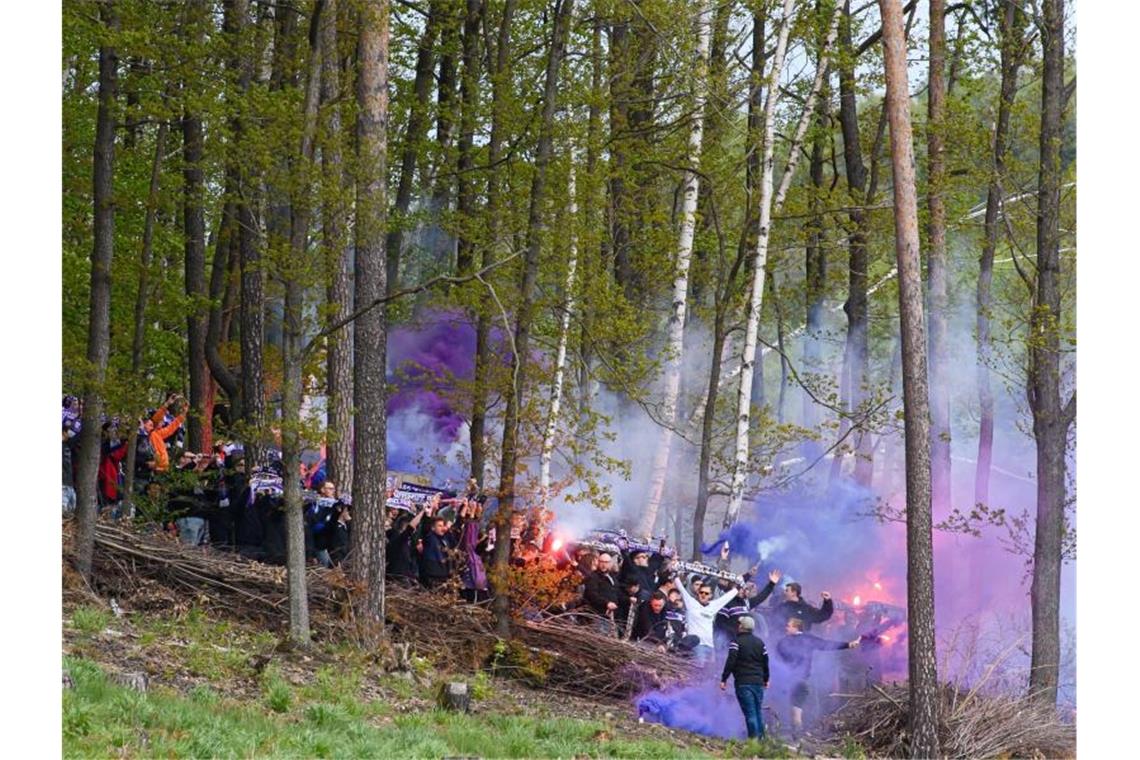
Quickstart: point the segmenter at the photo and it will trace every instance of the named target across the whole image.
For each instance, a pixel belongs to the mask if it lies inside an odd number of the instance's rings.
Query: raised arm
[[[707,607],[713,611],[716,612],[723,608],[731,601],[737,597],[739,593],[739,589],[733,588],[711,602]]]

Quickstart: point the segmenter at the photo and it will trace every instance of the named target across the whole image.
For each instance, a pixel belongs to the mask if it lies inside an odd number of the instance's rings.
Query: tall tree
[[[552,154],[554,117],[557,105],[560,69],[573,10],[574,0],[555,0],[553,10],[553,27],[546,66],[539,137],[536,147],[527,224],[525,256],[520,290],[521,298],[515,321],[511,363],[512,386],[508,394],[504,418],[498,507],[495,517],[497,539],[493,561],[496,594],[493,603],[498,633],[506,637],[510,631],[510,598],[504,585],[511,546],[509,537],[510,521],[514,505],[518,457],[517,442],[520,409],[526,384],[530,337],[533,326],[541,245],[545,226],[544,216],[547,168]]]
[[[951,440],[948,366],[949,358],[948,335],[948,287],[945,196],[946,182],[944,157],[946,96],[945,67],[946,49],[944,0],[929,0],[930,21],[927,142],[928,154],[928,234],[927,283],[929,310],[931,437],[931,469],[933,506],[937,509],[948,509],[951,502]]]
[[[238,229],[241,278],[239,317],[241,349],[241,391],[244,431],[246,467],[250,469],[263,463],[264,451],[265,398],[263,361],[265,296],[257,207],[260,194],[260,179],[255,167],[247,162],[240,171],[238,195]],[[249,0],[232,0],[233,38],[236,45],[249,36]],[[243,152],[251,141],[250,109],[243,101],[235,118],[235,142]],[[255,62],[253,51],[242,56],[239,78],[239,93],[252,82]]]
[[[412,199],[416,164],[427,131],[431,88],[433,81],[436,43],[443,13],[442,0],[433,0],[429,4],[423,32],[418,44],[413,87],[413,95],[401,151],[400,171],[390,228],[387,233],[386,246],[386,273],[387,287],[389,294],[398,288],[400,254],[403,243],[403,236]]]
[[[501,207],[501,169],[498,165],[503,151],[506,112],[512,93],[510,70],[511,52],[511,31],[516,4],[515,0],[504,0],[491,76],[492,97],[490,134],[488,141],[488,163],[490,167],[485,208],[488,222],[488,233],[482,247],[482,267],[486,268],[495,262],[500,241]],[[489,371],[491,362],[490,339],[490,315],[482,309],[477,318],[474,382],[470,430],[471,476],[482,486],[484,482],[486,455],[486,443],[485,438]]]
[[[940,753],[937,729],[937,680],[934,629],[934,603],[930,452],[930,416],[926,369],[926,346],[922,296],[917,198],[906,64],[906,46],[900,0],[880,0],[886,81],[886,110],[889,124],[894,190],[894,213],[901,330],[904,409],[906,493],[908,650],[910,702],[909,707],[910,752],[913,758],[937,757]]]
[[[1002,212],[1005,160],[1010,140],[1009,127],[1012,108],[1017,86],[1018,72],[1025,49],[1024,40],[1025,14],[1016,2],[999,3],[998,39],[1000,50],[1000,84],[997,115],[994,128],[991,174],[988,186],[984,222],[984,238],[980,260],[977,294],[977,362],[980,421],[974,499],[975,505],[989,502],[989,481],[993,458],[994,404],[990,367],[992,361],[991,314],[993,307],[992,287],[994,255],[999,235],[999,216]]]
[[[738,385],[734,454],[729,503],[724,523],[728,526],[736,522],[743,502],[744,490],[748,473],[752,383],[767,262],[772,214],[780,210],[794,176],[802,144],[828,69],[830,50],[836,37],[841,6],[837,5],[831,17],[826,38],[820,49],[815,76],[789,148],[788,159],[778,188],[773,194],[775,121],[775,110],[780,91],[778,84],[784,65],[788,39],[794,19],[794,0],[784,0],[783,15],[772,65],[767,82],[767,92],[763,117],[764,151],[760,180],[759,197],[755,212],[759,219],[756,247]]]
[[[703,1],[698,12],[696,58],[693,69],[694,104],[689,127],[687,171],[683,179],[681,221],[676,257],[673,262],[672,300],[665,349],[664,383],[660,413],[660,421],[664,428],[658,442],[652,465],[646,502],[637,527],[637,535],[648,536],[652,534],[659,506],[665,490],[669,459],[674,437],[673,429],[681,387],[682,365],[690,267],[696,223],[696,215],[700,184],[699,173],[703,134],[705,105],[708,95],[708,65],[712,12],[711,3]]]
[[[363,620],[382,626],[384,620],[386,424],[386,309],[374,307],[356,320],[354,342],[355,452],[353,477],[355,516],[351,542],[351,572],[365,590],[358,615]],[[361,4],[357,53],[357,144],[355,290],[356,307],[373,302],[386,292],[385,240],[387,159],[389,15],[389,0],[366,0]]]
[[[94,551],[97,477],[101,447],[101,430],[104,405],[104,388],[110,345],[111,269],[113,260],[115,213],[112,187],[115,165],[116,100],[118,87],[118,57],[114,39],[120,28],[118,8],[111,2],[99,5],[100,29],[98,103],[93,168],[93,247],[91,259],[89,308],[86,358],[90,375],[83,397],[83,409],[79,453],[76,469],[77,525],[75,540],[77,569],[86,580],[90,578]]]
[[[1038,179],[1036,288],[1030,325],[1027,395],[1033,418],[1033,432],[1037,447],[1037,507],[1031,595],[1032,619],[1032,644],[1029,694],[1048,706],[1056,703],[1060,661],[1060,583],[1065,526],[1066,474],[1066,451],[1068,432],[1076,413],[1076,391],[1063,403],[1062,398],[1061,332],[1062,319],[1059,280],[1062,119],[1064,108],[1064,0],[1043,0],[1040,28],[1043,48],[1041,119],[1039,147],[1040,161]]]
[[[310,189],[315,148],[322,62],[320,46],[324,2],[318,0],[313,7],[309,32],[309,61],[304,90],[302,127],[299,154],[294,164],[290,203],[292,207],[289,255],[281,267],[285,288],[283,332],[283,369],[281,419],[282,463],[285,472],[284,495],[287,542],[287,579],[289,592],[290,638],[296,644],[306,646],[310,639],[308,603],[306,586],[305,531],[300,480],[295,474],[300,473],[302,448],[301,425],[301,405],[303,393],[303,312],[305,287],[311,274],[307,249],[311,212]]]
[[[188,446],[193,451],[208,451],[210,424],[206,417],[207,386],[210,381],[205,352],[206,321],[203,307],[207,297],[205,273],[205,224],[203,174],[203,141],[202,120],[197,102],[197,71],[192,71],[183,78],[183,115],[181,124],[183,141],[183,211],[185,266],[185,289],[189,304],[187,312],[187,352],[189,376]],[[202,0],[196,0],[187,8],[186,37],[191,50],[199,49],[205,40],[206,6]],[[196,68],[194,61],[188,60],[187,68]]]
[[[352,287],[350,276],[350,252],[347,233],[350,208],[351,177],[342,161],[342,135],[340,64],[338,57],[337,20],[338,8],[336,0],[325,0],[325,22],[321,24],[321,100],[325,115],[324,141],[321,146],[323,179],[322,236],[327,277],[327,317],[332,323],[347,319],[353,308]],[[326,366],[328,401],[326,455],[328,476],[342,493],[352,494],[353,489],[352,444],[353,387],[352,383],[353,325],[347,324],[328,337]]]
[[[479,40],[484,11],[483,0],[466,0],[466,10],[463,27],[462,48],[462,72],[460,84],[460,121],[458,141],[457,175],[457,213],[462,230],[457,243],[456,270],[465,275],[470,274],[474,267],[475,242],[471,224],[476,211],[476,186],[473,174],[475,146],[474,141],[479,106],[480,50]]]

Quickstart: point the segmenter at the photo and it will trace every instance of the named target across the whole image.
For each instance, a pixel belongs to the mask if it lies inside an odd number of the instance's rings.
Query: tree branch
[[[402,289],[375,299],[369,304],[358,309],[348,316],[337,321],[315,334],[300,353],[303,361],[321,340],[358,319],[377,307],[405,296],[419,293],[441,284],[456,285],[462,284],[475,280],[486,283],[481,279],[483,275],[518,257],[522,252],[516,252],[470,275],[459,277],[444,275],[437,276],[417,285]]]

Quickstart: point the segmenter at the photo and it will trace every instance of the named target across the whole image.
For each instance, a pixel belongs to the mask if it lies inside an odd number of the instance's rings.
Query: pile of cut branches
[[[672,656],[595,633],[591,628],[563,620],[519,621],[514,627],[514,638],[506,643],[497,637],[493,618],[485,607],[462,603],[450,595],[389,583],[386,594],[386,618],[392,638],[410,641],[419,653],[428,655],[438,666],[476,668],[489,664],[495,671],[549,690],[596,698],[625,698],[648,688],[659,688],[688,676],[689,664]],[[141,610],[185,606],[190,603],[279,630],[287,627],[288,601],[285,568],[256,562],[231,553],[180,545],[175,538],[163,533],[144,534],[118,524],[101,523],[97,526],[94,577],[100,589]],[[319,635],[330,638],[352,635],[352,597],[361,591],[340,569],[308,568],[307,583],[312,626]]]
[[[1023,698],[986,694],[942,684],[939,690],[939,736],[941,753],[947,758],[981,758],[1004,757],[1033,758],[1063,758],[1076,756],[1075,725],[1060,721],[1056,710]],[[894,684],[886,687],[877,686],[854,698],[830,719],[833,732],[858,742],[872,757],[910,757],[908,726],[909,694],[907,684]]]

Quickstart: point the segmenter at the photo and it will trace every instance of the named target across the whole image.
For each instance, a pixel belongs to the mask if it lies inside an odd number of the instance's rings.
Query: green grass
[[[80,606],[73,612],[71,620],[72,627],[82,634],[93,635],[102,631],[108,626],[112,619],[111,611],[105,609],[89,606]]]
[[[79,658],[65,658],[65,665],[74,680],[74,688],[63,693],[64,757],[146,756],[179,757],[327,757],[426,758],[450,756],[511,757],[560,757],[671,758],[700,756],[662,741],[618,739],[602,722],[572,719],[490,715],[463,715],[434,711],[388,717],[382,706],[358,701],[359,681],[328,669],[319,673],[314,683],[294,689],[271,670],[263,678],[263,700],[243,703],[224,698],[208,686],[199,686],[187,695],[160,688],[141,694],[111,682],[96,664]]]

